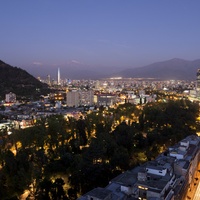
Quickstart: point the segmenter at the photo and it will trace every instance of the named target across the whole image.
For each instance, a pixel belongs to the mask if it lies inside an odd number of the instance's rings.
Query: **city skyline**
[[[112,72],[117,70],[144,66],[156,62],[176,58],[191,60],[199,59],[200,43],[199,39],[200,31],[198,24],[198,20],[200,16],[199,10],[200,2],[196,0],[191,2],[185,1],[148,1],[92,1],[88,0],[82,1],[59,1],[59,3],[54,1],[41,1],[28,2],[23,0],[18,2],[5,1],[1,3],[2,8],[0,21],[2,25],[0,55],[0,59],[10,64],[24,69],[36,76],[41,74],[45,75],[55,73],[59,67],[64,73],[72,69],[78,69],[80,72],[84,70],[93,70],[99,72],[105,69]]]

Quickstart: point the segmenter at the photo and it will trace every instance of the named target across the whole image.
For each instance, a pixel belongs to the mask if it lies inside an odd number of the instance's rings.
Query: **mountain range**
[[[196,79],[196,72],[199,67],[200,69],[200,59],[195,60],[191,61],[178,58],[172,59],[160,62],[156,62],[152,64],[140,67],[131,67],[127,69],[123,66],[119,67],[113,66],[114,67],[108,66],[87,66],[77,63],[73,63],[60,66],[61,76],[62,79],[66,78],[69,79],[96,79],[113,77],[118,76],[128,78],[154,78],[164,80],[168,79],[183,80],[192,80]],[[46,79],[47,75],[50,74],[53,78],[57,77],[57,68],[47,67],[46,68],[38,66],[33,67],[29,68],[29,73],[34,75],[42,77]]]
[[[185,60],[177,58],[175,58],[170,60],[159,62],[154,63],[143,67],[134,68],[126,69],[122,71],[112,74],[112,76],[117,76],[129,78],[131,77],[138,78],[154,78],[164,80],[170,80],[168,79],[175,80],[195,80],[196,78],[196,74],[198,69],[200,69],[200,59],[192,61]]]
[[[198,68],[199,70],[200,66],[200,59],[195,60],[191,61],[178,58],[174,58],[172,59],[160,62],[156,62],[142,67],[132,67],[127,69],[121,70],[114,67],[113,68],[109,67],[89,68],[77,65],[71,67],[67,69],[61,69],[63,77],[65,75],[71,79],[96,79],[113,77],[136,78],[153,78],[163,80],[195,80],[196,78],[196,73]]]

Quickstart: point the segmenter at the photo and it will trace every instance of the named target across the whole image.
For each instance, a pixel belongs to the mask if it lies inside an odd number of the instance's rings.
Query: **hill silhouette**
[[[26,97],[33,98],[37,96],[38,96],[44,92],[47,92],[48,88],[47,84],[42,83],[27,72],[24,70],[20,68],[11,66],[7,64],[0,60],[0,98],[3,99],[5,98],[5,94],[11,92],[15,93],[18,97]]]
[[[177,58],[161,62],[157,62],[143,67],[133,68],[127,69],[115,74],[115,76],[121,76],[127,78],[131,77],[136,78],[155,78],[165,80],[173,79],[174,80],[195,80],[196,78],[196,73],[198,68],[199,70],[200,66],[200,59],[192,61],[185,60]]]

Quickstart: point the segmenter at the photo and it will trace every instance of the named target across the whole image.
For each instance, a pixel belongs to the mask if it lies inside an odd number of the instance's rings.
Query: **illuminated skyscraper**
[[[58,85],[60,85],[60,68],[58,68]]]

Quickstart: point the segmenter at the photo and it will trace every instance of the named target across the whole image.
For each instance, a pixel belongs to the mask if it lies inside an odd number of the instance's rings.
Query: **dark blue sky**
[[[20,67],[30,72],[35,75],[42,73],[48,74],[60,67],[62,71],[71,68],[107,69],[119,69],[143,66],[154,62],[166,60],[173,58],[182,58],[188,60],[200,59],[200,0],[58,0],[36,0],[32,1],[22,0],[15,1],[9,0],[2,0],[0,3],[0,23],[1,27],[0,32],[0,59],[9,64]]]

